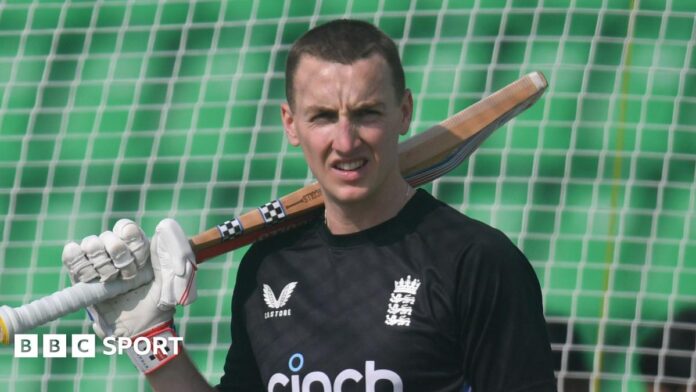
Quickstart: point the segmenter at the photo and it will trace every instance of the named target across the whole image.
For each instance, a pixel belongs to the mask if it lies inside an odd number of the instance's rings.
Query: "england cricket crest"
[[[394,289],[391,294],[386,315],[385,324],[389,326],[410,326],[412,310],[415,300],[416,293],[421,283],[419,279],[412,279],[409,274],[405,279],[401,279],[394,282]]]

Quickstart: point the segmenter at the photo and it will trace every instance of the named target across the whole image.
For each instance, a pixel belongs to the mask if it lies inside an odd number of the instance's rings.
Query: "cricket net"
[[[299,150],[288,146],[280,128],[279,105],[284,99],[284,63],[290,44],[310,27],[336,17],[358,18],[375,23],[397,41],[416,103],[412,133],[423,130],[528,72],[542,70],[549,81],[549,90],[536,106],[493,135],[462,167],[425,188],[457,209],[503,230],[529,257],[540,281],[558,363],[559,387],[571,379],[584,379],[594,391],[641,391],[644,380],[669,380],[664,350],[649,342],[664,326],[689,328],[677,316],[696,302],[696,2],[689,0],[538,0],[222,1],[2,1],[0,13],[0,304],[18,306],[70,284],[59,258],[64,242],[100,232],[121,218],[133,218],[151,233],[159,220],[172,216],[192,235],[293,190],[312,179]],[[18,391],[149,390],[126,357],[14,359],[11,346],[0,349],[0,390]],[[177,314],[177,326],[196,365],[213,384],[219,379],[229,343],[230,298],[242,249],[206,263],[198,272],[199,300]],[[91,333],[82,312],[41,327],[37,333]],[[650,353],[658,355],[656,375],[641,375],[641,357]],[[695,384],[693,343],[677,353],[690,363],[691,374],[683,382]]]

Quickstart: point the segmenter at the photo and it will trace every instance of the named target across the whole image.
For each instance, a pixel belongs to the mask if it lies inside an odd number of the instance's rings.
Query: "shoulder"
[[[316,240],[317,234],[317,227],[320,222],[318,217],[309,222],[263,239],[257,241],[250,246],[242,261],[249,259],[260,259],[285,250],[291,251],[295,249],[299,249]]]
[[[268,264],[267,261],[271,259],[284,258],[289,258],[310,248],[316,247],[318,241],[317,226],[320,222],[317,219],[310,222],[292,229],[255,242],[248,249],[244,255],[239,266],[237,277],[237,284],[248,284],[255,281],[255,278],[264,264]]]
[[[502,254],[506,253],[511,254],[521,253],[515,244],[501,231],[485,223],[469,217],[452,207],[424,192],[427,198],[423,204],[429,206],[423,209],[424,213],[417,227],[417,231],[425,238],[436,243],[453,254],[465,254],[473,251]]]
[[[461,289],[463,282],[467,282],[464,286],[474,287],[485,282],[492,287],[502,283],[509,284],[516,280],[523,281],[532,286],[538,284],[535,272],[527,258],[517,246],[501,231],[485,223],[467,216],[428,194],[427,204],[431,207],[425,209],[415,232],[421,241],[425,243],[428,250],[428,264],[442,271],[453,280],[454,284]]]

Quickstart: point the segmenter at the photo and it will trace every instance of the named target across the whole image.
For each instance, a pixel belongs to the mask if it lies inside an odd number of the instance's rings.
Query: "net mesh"
[[[416,103],[412,133],[425,129],[528,72],[542,70],[549,80],[549,90],[537,105],[492,136],[463,166],[425,188],[467,214],[502,229],[529,257],[541,283],[561,389],[578,380],[596,391],[640,391],[645,380],[696,382],[694,345],[675,338],[695,329],[683,316],[696,302],[696,29],[696,2],[689,0],[631,0],[271,1],[46,1],[8,1],[0,9],[0,303],[17,306],[70,284],[59,260],[64,242],[108,229],[119,218],[133,218],[150,233],[161,218],[174,217],[192,235],[305,184],[311,177],[299,150],[288,146],[282,134],[278,108],[284,97],[284,63],[290,43],[310,27],[335,17],[352,17],[374,22],[397,41]],[[212,384],[219,380],[229,342],[230,298],[242,249],[208,262],[199,271],[199,300],[176,315],[179,330],[196,365]],[[0,348],[0,385],[11,391],[50,390],[149,390],[126,358],[99,355],[94,359],[15,359],[9,346]],[[40,328],[39,333],[91,333],[82,311]],[[669,373],[668,346],[688,364],[686,376]]]

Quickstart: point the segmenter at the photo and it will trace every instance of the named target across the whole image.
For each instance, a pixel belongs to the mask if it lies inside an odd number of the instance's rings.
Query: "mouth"
[[[363,159],[358,159],[356,160],[351,160],[341,161],[334,164],[333,168],[343,172],[353,172],[359,170],[367,164],[367,160]]]

